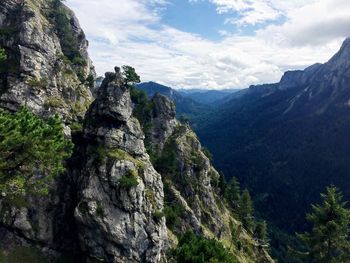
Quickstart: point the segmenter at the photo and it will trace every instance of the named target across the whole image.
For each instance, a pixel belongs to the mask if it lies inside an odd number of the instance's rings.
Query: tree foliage
[[[130,66],[124,65],[123,67],[122,65],[123,72],[123,76],[126,84],[129,85],[134,85],[136,83],[140,83],[141,81],[140,77],[136,72],[135,68],[134,68]]]
[[[183,263],[234,263],[238,262],[234,255],[222,246],[222,244],[215,240],[210,240],[196,235],[191,232],[186,232],[183,236],[179,241],[179,245],[174,252],[174,255],[177,261]]]
[[[267,225],[266,221],[260,221],[258,222],[257,222],[255,227],[254,234],[255,239],[257,239],[258,243],[262,245],[266,245],[268,244],[267,231]]]
[[[229,204],[232,209],[236,211],[238,210],[240,203],[241,196],[240,195],[241,192],[240,185],[236,177],[232,177],[232,178],[225,191],[225,197]]]
[[[312,230],[303,234],[298,235],[308,248],[308,262],[316,263],[336,263],[347,262],[350,258],[349,224],[350,216],[350,210],[346,206],[341,193],[337,188],[332,186],[327,188],[326,193],[321,194],[322,200],[322,204],[312,206],[312,212],[308,214],[306,218],[312,225]]]
[[[5,50],[2,48],[0,48],[0,62],[4,61],[8,58],[7,57]]]
[[[249,191],[246,189],[245,189],[242,194],[240,201],[239,210],[239,217],[244,227],[248,230],[252,231],[254,227],[254,216],[253,218],[254,209],[253,202],[250,195]]]
[[[57,30],[57,34],[59,38],[62,50],[66,58],[68,58],[69,62],[75,65],[85,65],[86,61],[82,57],[79,50],[79,41],[78,37],[72,28],[71,24],[67,15],[67,11],[62,4],[62,0],[54,0],[53,3],[52,13],[51,15],[53,20],[55,24],[55,29]]]
[[[48,194],[48,182],[59,173],[64,171],[63,160],[69,157],[72,153],[73,145],[64,135],[62,123],[58,116],[54,116],[45,121],[30,112],[24,107],[16,113],[13,114],[4,110],[0,110],[0,191],[7,196],[23,196],[27,193],[44,194]]]

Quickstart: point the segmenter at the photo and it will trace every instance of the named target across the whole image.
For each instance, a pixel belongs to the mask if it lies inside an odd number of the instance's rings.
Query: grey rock
[[[95,76],[95,72],[87,52],[88,43],[73,12],[63,5],[62,7],[66,12],[73,33],[77,39],[77,48],[83,61],[79,66],[68,62],[62,50],[59,37],[53,21],[50,17],[52,10],[51,1],[29,0],[5,0],[1,2],[0,17],[0,27],[9,32],[0,35],[0,46],[5,48],[8,57],[6,69],[2,69],[0,80],[0,106],[16,111],[21,106],[25,105],[38,115],[46,117],[54,113],[58,113],[68,122],[82,119],[92,100],[92,96],[89,88],[84,81],[89,76]]]
[[[138,121],[132,117],[132,105],[129,90],[124,84],[117,69],[116,73],[108,73],[98,92],[98,95],[87,115],[88,123],[84,130],[84,135],[87,142],[85,167],[81,176],[81,186],[79,192],[79,204],[75,211],[75,216],[78,223],[80,242],[82,248],[89,257],[106,262],[160,262],[163,257],[167,238],[165,222],[164,218],[155,219],[154,213],[163,210],[163,185],[160,174],[155,171],[150,161],[143,144],[144,135]],[[133,172],[137,179],[137,184],[129,188],[120,183],[121,178],[125,177]],[[97,151],[99,156],[90,153]]]

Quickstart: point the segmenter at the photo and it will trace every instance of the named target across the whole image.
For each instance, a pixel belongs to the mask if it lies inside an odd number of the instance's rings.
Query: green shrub
[[[96,211],[96,215],[101,218],[105,217],[105,213],[103,208],[101,204],[99,202],[97,205]]]
[[[121,187],[129,190],[130,189],[137,186],[138,184],[137,176],[137,172],[133,170],[129,170],[126,174],[119,179],[119,183]]]
[[[71,155],[73,147],[72,142],[64,137],[62,122],[58,116],[51,117],[46,122],[30,112],[27,108],[23,108],[14,114],[10,113],[4,110],[0,110],[0,191],[5,192],[8,198],[14,198],[14,196],[24,196],[28,192],[36,194],[48,195],[48,184],[54,176],[64,171],[63,161]]]
[[[5,61],[7,58],[6,51],[2,48],[0,48],[0,62],[3,61]]]
[[[94,87],[95,85],[95,79],[93,75],[91,74],[86,78],[86,82],[89,87]]]
[[[1,27],[0,30],[0,36],[9,36],[14,35],[17,31],[18,30],[14,27],[12,26],[9,26],[5,27]]]
[[[83,131],[83,125],[81,123],[77,122],[74,122],[70,124],[70,128],[73,134],[74,133],[75,133]]]
[[[213,160],[213,156],[211,152],[206,148],[204,148],[203,146],[202,151],[211,162]]]
[[[106,151],[106,155],[110,158],[117,160],[126,160],[131,162],[135,164],[139,170],[143,170],[145,165],[144,164],[142,161],[138,160],[133,157],[128,153],[125,151],[121,149],[111,149]]]
[[[39,79],[41,80],[34,78],[32,79],[30,79],[28,83],[29,86],[33,87],[46,88],[47,88],[48,84],[48,80],[45,78]]]
[[[215,240],[210,240],[200,236],[195,235],[191,232],[187,232],[180,238],[178,246],[173,253],[175,258],[177,262],[186,263],[237,263],[238,261],[234,255],[224,248],[222,244]]]
[[[44,256],[42,254],[39,250],[33,247],[18,247],[11,250],[8,254],[2,253],[0,255],[0,263],[49,263],[49,260]]]
[[[169,203],[171,204],[166,204],[164,208],[164,214],[166,218],[166,224],[170,230],[174,231],[181,226],[181,218],[183,214],[185,211],[184,207],[179,204],[175,203]]]
[[[177,173],[178,167],[177,169],[176,150],[176,143],[174,139],[173,138],[169,138],[164,147],[161,153],[160,157],[155,160],[155,167],[157,171],[163,174],[168,175],[173,175]]]
[[[164,212],[160,210],[157,210],[153,212],[153,217],[155,221],[160,222],[161,220],[165,215],[165,214]]]
[[[51,97],[47,98],[48,99],[44,102],[44,106],[46,109],[53,108],[58,108],[63,107],[65,106],[65,102],[64,101],[61,97],[55,96]]]

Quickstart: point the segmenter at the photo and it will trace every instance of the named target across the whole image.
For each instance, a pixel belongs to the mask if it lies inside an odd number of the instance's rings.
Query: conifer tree
[[[237,210],[239,207],[240,198],[241,198],[240,194],[241,190],[240,189],[240,185],[236,177],[232,177],[232,178],[225,192],[225,195],[226,199],[232,208],[232,209]]]
[[[136,72],[135,68],[134,68],[130,66],[125,65],[123,66],[122,67],[123,71],[123,75],[125,82],[126,85],[134,85],[136,83],[140,83],[141,81],[140,77]]]
[[[28,193],[41,194],[48,194],[48,182],[56,175],[64,170],[62,161],[71,155],[73,146],[71,142],[64,136],[62,123],[58,116],[51,117],[46,122],[32,113],[27,108],[23,108],[14,114],[0,109],[0,191],[3,196],[11,197],[12,196],[24,196]]]
[[[312,231],[297,235],[304,242],[308,249],[308,262],[315,263],[337,263],[348,262],[350,258],[349,224],[350,220],[350,210],[346,208],[346,204],[343,200],[341,192],[335,187],[332,186],[327,188],[326,193],[321,195],[322,199],[322,204],[312,206],[312,212],[307,215],[307,219],[312,225]]]
[[[257,240],[259,244],[264,245],[266,245],[268,243],[267,236],[267,226],[266,221],[259,221],[261,222],[257,222],[255,228],[254,232],[254,236]]]
[[[244,227],[248,230],[252,231],[254,228],[254,220],[253,215],[254,211],[253,202],[250,195],[249,191],[246,189],[245,189],[242,194],[240,201],[239,212],[239,217]]]

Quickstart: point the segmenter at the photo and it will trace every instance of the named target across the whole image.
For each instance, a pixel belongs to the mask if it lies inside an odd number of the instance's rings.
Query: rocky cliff
[[[168,236],[176,247],[177,238],[187,231],[192,231],[205,237],[217,239],[232,250],[240,262],[273,262],[264,249],[258,245],[237,220],[234,215],[228,208],[221,195],[219,187],[220,175],[211,164],[210,159],[206,156],[196,135],[187,124],[181,123],[175,119],[175,108],[174,103],[164,96],[157,94],[151,100],[153,108],[143,127],[147,127],[146,134],[146,140],[152,147],[148,147],[155,167],[162,176],[164,186],[165,214],[167,218]],[[243,246],[243,250],[236,244],[238,239]],[[252,253],[247,253],[248,249]]]
[[[0,63],[0,106],[11,111],[16,111],[24,105],[39,116],[46,118],[57,112],[64,120],[66,126],[65,130],[66,134],[71,135],[69,127],[82,120],[88,107],[92,101],[89,85],[92,85],[95,73],[87,52],[88,43],[80,26],[74,14],[59,1],[29,0],[3,0],[0,5],[0,47],[5,49],[7,59]],[[45,197],[33,196],[27,196],[25,200],[15,200],[9,204],[0,198],[0,246],[6,250],[17,245],[36,245],[49,251],[64,250],[70,251],[75,249],[74,230],[74,222],[72,222],[72,215],[75,203],[74,197],[70,191],[74,189],[71,175],[67,173],[58,177],[50,186],[50,195]]]
[[[123,83],[119,70],[115,73],[108,73],[98,92],[97,97],[86,117],[86,125],[84,129],[84,137],[86,144],[84,168],[80,177],[79,203],[74,214],[78,222],[80,242],[83,250],[91,257],[106,262],[160,262],[165,250],[167,238],[164,218],[156,216],[158,212],[163,210],[163,185],[160,174],[156,172],[151,163],[144,147],[144,134],[137,119],[132,116],[132,105],[129,90]]]
[[[81,28],[74,14],[58,0],[53,1],[41,0],[3,0],[0,6],[0,46],[6,50],[7,60],[0,65],[0,105],[11,110],[16,110],[24,104],[36,113],[42,116],[47,116],[53,113],[58,113],[68,122],[74,122],[83,117],[92,100],[91,93],[89,87],[93,85],[95,73],[87,52],[88,43]]]

